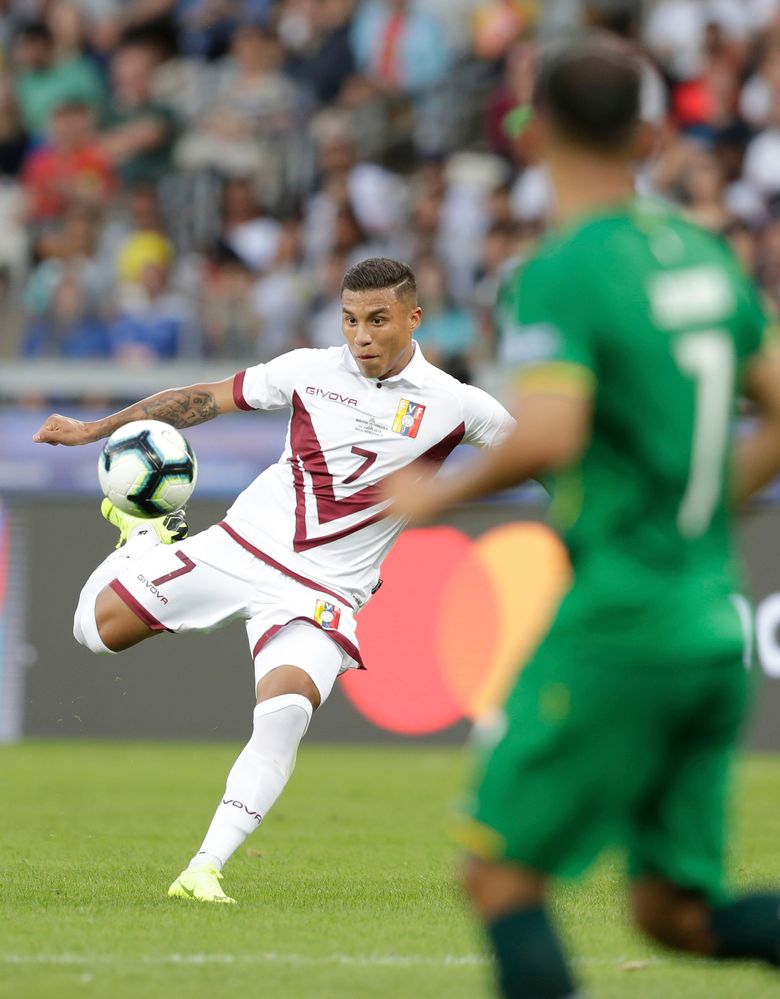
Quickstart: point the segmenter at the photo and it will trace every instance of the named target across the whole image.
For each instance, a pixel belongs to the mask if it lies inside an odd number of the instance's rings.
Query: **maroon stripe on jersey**
[[[331,543],[384,519],[386,513],[381,511],[358,523],[331,534],[310,536],[307,529],[304,470],[310,475],[315,500],[318,523],[322,525],[376,506],[385,499],[383,481],[371,484],[346,497],[336,499],[333,485],[333,477],[329,470],[310,415],[297,392],[293,392],[293,410],[290,424],[291,468],[296,497],[293,550],[299,552]],[[465,434],[465,425],[462,421],[450,434],[408,464],[412,466],[418,463],[440,465],[462,440]]]
[[[151,631],[171,631],[152,615],[116,578],[108,584],[117,595],[143,622]]]
[[[294,542],[294,547],[296,551],[304,551],[314,547],[318,547],[341,539],[378,522],[387,517],[387,512],[383,510],[367,518],[352,526],[343,528],[339,531],[325,535],[313,537],[303,537]]]
[[[330,472],[310,415],[297,392],[293,392],[293,409],[290,426],[290,439],[292,454],[293,474],[302,480],[302,474],[299,466],[300,462],[310,476],[320,525],[357,513],[375,506],[385,498],[381,484],[374,483],[339,499],[335,496],[333,476]],[[302,507],[302,502],[296,505]]]
[[[254,407],[249,404],[245,399],[243,389],[246,372],[247,371],[243,370],[235,374],[233,381],[233,399],[236,406],[240,409],[246,411],[253,411]]]
[[[304,621],[318,628],[329,638],[333,641],[357,663],[360,669],[366,669],[357,647],[338,631],[324,628],[312,618],[305,616],[300,616],[290,619],[283,624],[277,624],[272,626],[259,638],[254,647],[252,653],[253,660],[267,643],[281,630],[287,625],[297,621]]]
[[[436,465],[443,463],[446,459],[462,441],[465,435],[465,423],[461,422],[458,426],[451,431],[448,435],[421,455],[411,463],[409,467],[413,467],[419,463]]]
[[[224,520],[217,524],[229,534],[231,538],[248,551],[264,562],[288,577],[309,588],[328,595],[351,608],[353,604],[344,596],[334,591],[324,587],[315,581],[300,575],[274,559],[250,543],[239,534]]]

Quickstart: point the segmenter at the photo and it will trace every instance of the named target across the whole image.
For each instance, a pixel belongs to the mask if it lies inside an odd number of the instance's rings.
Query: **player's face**
[[[342,329],[349,348],[361,372],[365,377],[380,379],[399,373],[411,359],[413,352],[412,335],[419,325],[423,313],[411,297],[396,298],[394,289],[377,289],[359,292],[344,290],[342,294]]]

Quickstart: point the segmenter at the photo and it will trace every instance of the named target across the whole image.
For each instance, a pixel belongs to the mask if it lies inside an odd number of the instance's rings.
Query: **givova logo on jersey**
[[[411,438],[416,438],[426,409],[424,405],[403,398],[399,404],[392,427],[392,431]]]

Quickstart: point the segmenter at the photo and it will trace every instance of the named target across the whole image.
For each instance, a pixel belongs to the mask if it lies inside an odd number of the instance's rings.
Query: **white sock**
[[[73,633],[77,642],[98,654],[116,654],[102,642],[95,619],[95,602],[100,591],[130,564],[159,542],[159,538],[153,528],[146,528],[140,525],[134,529],[125,545],[111,552],[107,557],[92,573],[82,588],[74,617]]]
[[[298,746],[307,729],[313,713],[313,707],[307,698],[298,694],[283,694],[259,703],[254,710],[253,734],[228,775],[225,792],[198,853],[191,860],[189,867],[214,866],[220,869],[233,853],[259,825],[283,790],[294,768]]]

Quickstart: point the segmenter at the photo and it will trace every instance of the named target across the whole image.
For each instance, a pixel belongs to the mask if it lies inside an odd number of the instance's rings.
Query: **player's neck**
[[[414,341],[411,341],[408,347],[389,370],[382,374],[379,378],[380,381],[397,375],[401,373],[411,361],[415,352],[415,348]]]
[[[552,152],[548,161],[551,178],[556,198],[556,221],[559,226],[568,226],[585,216],[630,200],[635,196],[633,169],[630,161],[597,156],[570,148],[558,154]]]

